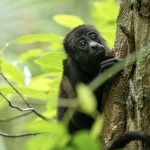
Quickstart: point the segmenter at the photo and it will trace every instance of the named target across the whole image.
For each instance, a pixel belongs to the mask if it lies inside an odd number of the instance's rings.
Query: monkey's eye
[[[95,41],[98,40],[98,35],[95,33],[91,33],[89,36],[90,39]]]
[[[79,47],[83,49],[86,48],[87,44],[88,43],[84,40],[81,40],[79,43]]]

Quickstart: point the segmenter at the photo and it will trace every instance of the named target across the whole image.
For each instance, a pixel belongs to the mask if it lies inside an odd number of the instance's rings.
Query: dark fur
[[[64,48],[68,56],[63,65],[64,66],[64,70],[61,84],[60,89],[60,98],[67,98],[69,103],[69,98],[74,98],[76,97],[76,93],[75,89],[76,85],[80,82],[82,82],[86,84],[90,83],[97,75],[107,68],[108,68],[118,61],[114,58],[107,47],[104,40],[98,32],[93,26],[87,25],[83,25],[74,29],[66,35],[66,37],[64,40]],[[82,113],[76,112],[70,122],[69,127],[69,132],[72,133],[78,130],[86,128],[90,128],[94,120],[90,117]],[[89,44],[86,50],[81,50],[77,48],[78,44],[78,42],[76,43],[80,37],[84,36],[88,39],[88,44],[95,40],[92,40],[88,37],[92,31],[93,34],[93,32],[97,34],[98,38],[94,44],[96,43],[99,45],[91,48]],[[98,104],[97,109],[100,113],[102,109],[102,104],[103,90],[104,86],[102,86],[97,90],[95,92]],[[58,107],[58,120],[62,120],[67,108],[63,107]],[[106,61],[107,60],[111,60],[104,64],[105,67],[101,66],[101,63]],[[97,55],[98,51],[102,51],[99,55],[98,53]]]

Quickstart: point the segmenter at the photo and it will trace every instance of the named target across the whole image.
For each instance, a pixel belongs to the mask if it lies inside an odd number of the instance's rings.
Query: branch
[[[43,133],[26,133],[14,135],[12,134],[4,133],[0,132],[0,136],[6,137],[9,138],[19,138],[29,136],[35,136]]]
[[[23,96],[16,88],[4,75],[5,74],[1,73],[0,74],[3,78],[11,87],[21,98],[28,107],[31,107],[31,105],[27,102]]]
[[[0,119],[0,123],[12,121],[23,117],[29,115],[33,113],[31,112],[27,112],[29,113],[26,113],[13,117],[5,119]]]
[[[17,109],[20,111],[30,111],[34,109],[32,108],[21,108],[13,104],[1,93],[0,92],[0,96],[4,98],[6,100],[10,107]]]
[[[48,121],[52,121],[53,120],[49,118],[45,116],[44,116],[35,110],[36,109],[32,107],[31,104],[29,104],[25,98],[23,96],[11,82],[2,74],[4,73],[0,73],[0,74],[3,78],[10,86],[21,98],[23,101],[28,107],[29,108],[23,108],[23,109],[18,107],[18,106],[13,105],[2,93],[1,96],[9,103],[9,107],[10,106],[17,109],[21,111],[31,111],[37,116],[44,120],[50,122]]]

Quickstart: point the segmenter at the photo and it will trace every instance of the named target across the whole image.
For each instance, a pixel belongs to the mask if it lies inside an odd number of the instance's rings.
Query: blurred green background
[[[0,60],[0,70],[27,100],[41,113],[54,120],[49,123],[46,122],[32,114],[13,121],[5,122],[1,121],[1,119],[13,117],[24,113],[9,107],[4,98],[0,97],[0,131],[13,134],[29,132],[48,132],[44,134],[33,137],[19,138],[10,138],[0,137],[0,150],[60,150],[64,149],[70,150],[74,149],[81,150],[89,149],[98,150],[101,145],[98,141],[98,136],[96,133],[99,129],[99,122],[103,122],[98,117],[93,131],[85,131],[74,136],[74,146],[68,146],[67,144],[71,137],[68,134],[63,124],[60,124],[55,121],[57,98],[62,71],[62,60],[66,57],[63,51],[62,41],[65,35],[73,28],[81,24],[90,24],[95,26],[106,40],[109,47],[112,48],[115,39],[116,25],[116,21],[119,9],[119,2],[115,0],[62,0],[58,1],[50,0],[1,0],[0,3]],[[2,76],[0,76],[0,93],[4,94],[15,105],[22,107],[26,106],[18,94],[10,86]]]

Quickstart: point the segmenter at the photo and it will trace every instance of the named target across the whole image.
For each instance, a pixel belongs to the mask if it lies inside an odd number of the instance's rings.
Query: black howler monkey
[[[67,34],[64,40],[64,48],[67,54],[68,55],[66,60],[64,60],[63,65],[64,68],[62,80],[60,86],[60,93],[59,97],[65,99],[69,104],[69,100],[75,98],[76,96],[76,92],[75,88],[78,83],[82,82],[86,84],[90,83],[96,76],[113,65],[118,61],[110,52],[105,43],[104,39],[102,38],[100,34],[93,26],[89,25],[82,25],[77,27]],[[94,119],[87,115],[83,113],[76,111],[70,120],[68,129],[70,133],[74,133],[74,132],[79,130],[82,129],[90,128],[92,124],[94,121]],[[114,142],[111,146],[109,150],[113,150],[116,148],[121,148],[125,147],[126,144],[133,140],[141,140],[149,143],[150,137],[140,133],[134,132],[130,132],[128,133],[123,135],[115,141]],[[103,92],[105,87],[105,83],[99,87],[95,92],[95,95],[97,99],[97,110],[102,113],[102,106]],[[57,116],[58,120],[62,120],[68,108],[67,107],[63,107],[58,105],[57,112]],[[145,140],[147,136],[148,140]],[[61,104],[61,100],[60,98],[60,102]]]
[[[118,60],[112,56],[107,47],[104,40],[98,32],[93,26],[87,25],[82,25],[74,29],[65,37],[64,42],[64,48],[68,56],[66,60],[65,59],[63,63],[64,69],[62,80],[60,87],[60,98],[67,98],[69,101],[69,98],[74,98],[76,97],[76,93],[75,89],[76,85],[80,82],[82,82],[86,84],[90,83],[97,75],[117,62]],[[69,125],[69,132],[72,133],[78,130],[86,128],[90,128],[92,124],[95,121],[91,117],[84,114],[80,112],[75,112],[75,113],[72,118]],[[97,109],[100,113],[102,109],[102,103],[103,91],[104,85],[95,91],[95,93],[97,100],[98,106],[97,104]],[[59,106],[58,107],[58,118],[59,120],[63,119],[63,117],[67,109],[67,108]]]

